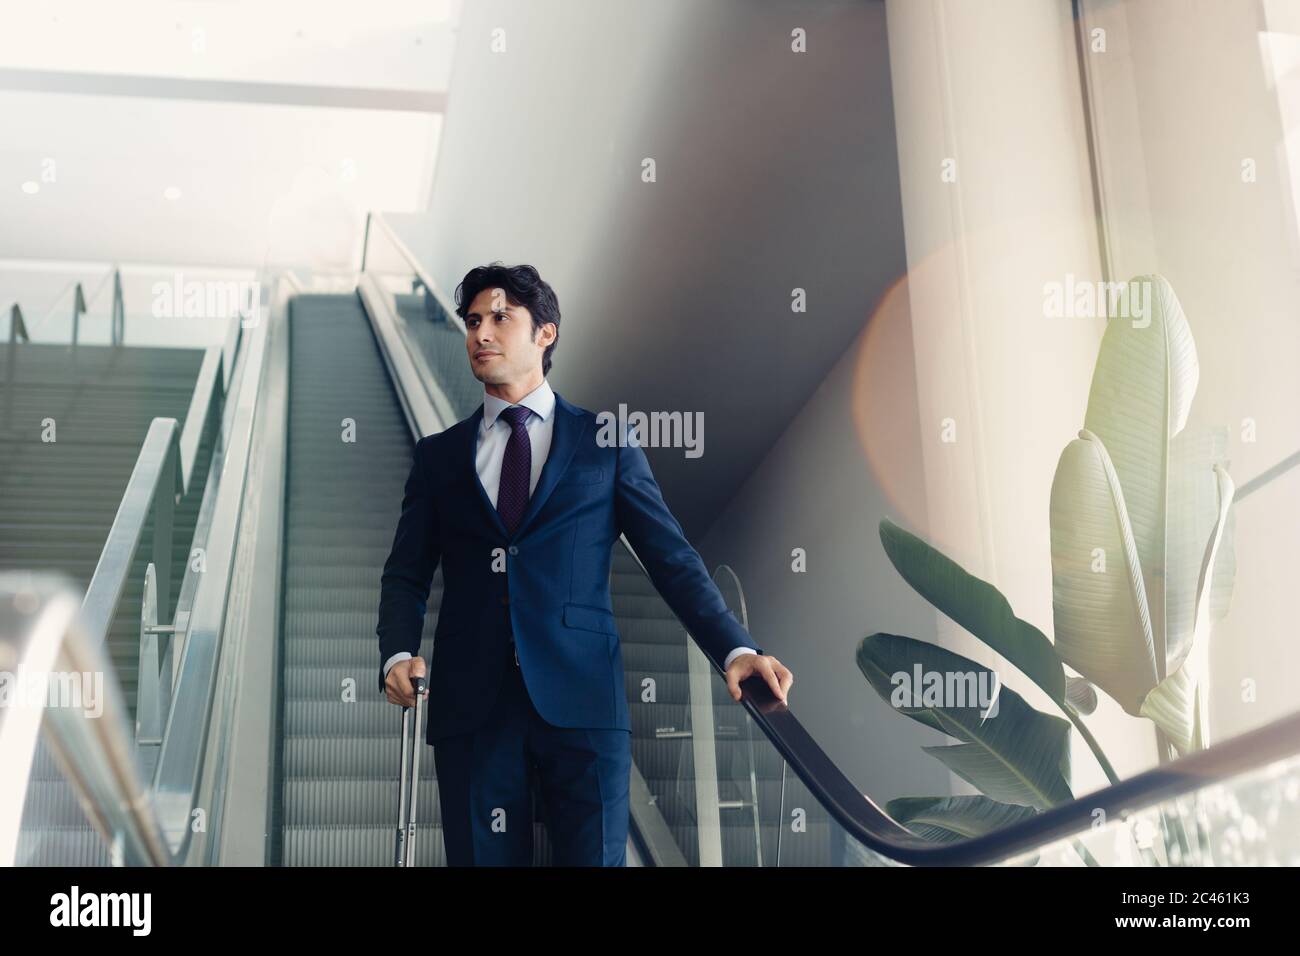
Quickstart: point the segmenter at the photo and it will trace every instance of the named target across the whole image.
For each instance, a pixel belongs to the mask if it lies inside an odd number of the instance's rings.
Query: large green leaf
[[[888,802],[885,809],[888,815],[922,838],[939,843],[953,843],[987,834],[1035,815],[1037,811],[1031,807],[1002,803],[977,794],[946,797],[911,797],[897,798]]]
[[[944,763],[950,770],[991,798],[1003,802],[1030,807],[1045,808],[1062,799],[1062,794],[1045,797],[1021,774],[1003,764],[1001,755],[994,752],[983,742],[938,746],[926,746],[922,750]],[[1069,781],[1069,752],[1067,727],[1053,727],[1042,737],[1050,748],[1059,748],[1061,780]]]
[[[1111,315],[1104,333],[1089,394],[1085,428],[1099,437],[1108,451],[1122,491],[1145,585],[1155,651],[1159,662],[1158,675],[1165,674],[1166,642],[1164,586],[1166,535],[1169,508],[1170,444],[1186,423],[1199,377],[1199,366],[1191,330],[1171,285],[1160,275],[1151,275],[1132,278],[1127,285],[1131,291],[1145,291],[1149,296],[1149,314],[1140,319]]]
[[[1212,585],[1218,552],[1228,523],[1234,490],[1233,482],[1224,467],[1215,465],[1214,472],[1219,498],[1217,519],[1211,538],[1203,554],[1195,603],[1195,624],[1190,646],[1172,674],[1153,689],[1142,704],[1141,713],[1162,728],[1181,752],[1202,749],[1209,745],[1207,704],[1209,678],[1208,655],[1212,614],[1211,607]]]
[[[899,712],[971,746],[952,754],[956,747],[926,748],[983,793],[1014,803],[1043,808],[1073,799],[1067,779],[1070,723],[1034,709],[1015,692],[1002,685],[995,672],[971,660],[931,644],[898,635],[876,633],[861,640],[856,656],[858,665],[873,688]]]
[[[993,586],[974,576],[926,542],[885,519],[880,524],[880,537],[887,555],[902,577],[926,600],[1003,657],[1044,690],[1053,701],[1063,706],[1065,699],[1065,676],[1061,662],[1051,642],[1040,630],[1016,616],[1006,598]]]
[[[1116,700],[1129,714],[1138,715],[1144,698],[1159,680],[1147,601],[1133,535],[1127,517],[1126,500],[1104,444],[1085,429],[1062,451],[1050,495],[1050,527],[1056,649],[1062,660]]]

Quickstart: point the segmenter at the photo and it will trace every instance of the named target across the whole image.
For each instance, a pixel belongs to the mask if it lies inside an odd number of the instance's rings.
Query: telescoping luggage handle
[[[414,865],[416,807],[419,782],[420,731],[423,698],[426,688],[425,676],[416,676],[412,681],[415,693],[414,720],[414,730],[410,728],[411,707],[403,706],[401,717],[401,756],[398,814],[398,825],[396,833],[394,866],[407,867]]]

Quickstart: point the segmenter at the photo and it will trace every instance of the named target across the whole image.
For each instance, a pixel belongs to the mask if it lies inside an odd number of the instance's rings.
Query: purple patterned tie
[[[530,495],[531,463],[531,446],[526,426],[531,410],[523,406],[511,406],[501,411],[500,416],[513,428],[504,453],[497,499],[497,510],[508,531],[512,534],[524,514]]]

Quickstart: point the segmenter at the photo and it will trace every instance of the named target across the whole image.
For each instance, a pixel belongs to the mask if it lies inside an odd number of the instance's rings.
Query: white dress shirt
[[[492,504],[496,508],[504,455],[512,430],[509,422],[500,419],[501,412],[512,405],[508,402],[484,390],[484,410],[477,437],[476,454],[476,468],[480,481]],[[555,395],[544,377],[540,385],[518,402],[535,412],[528,417],[526,424],[531,450],[530,497],[537,485],[551,446],[554,422]],[[742,653],[757,653],[756,648],[740,647],[729,652],[724,662],[724,670]],[[409,652],[402,651],[393,655],[385,662],[384,671],[385,676],[394,664],[412,657]]]

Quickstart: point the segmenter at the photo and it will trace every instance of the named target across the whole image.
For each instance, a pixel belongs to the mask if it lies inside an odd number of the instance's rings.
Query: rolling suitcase
[[[401,716],[401,742],[398,808],[398,824],[396,832],[394,865],[398,867],[414,866],[414,859],[417,797],[419,785],[419,760],[421,745],[421,719],[423,699],[426,688],[426,680],[423,676],[414,678],[413,683],[416,695],[414,708],[403,706]],[[414,729],[410,727],[411,713],[414,709]]]

